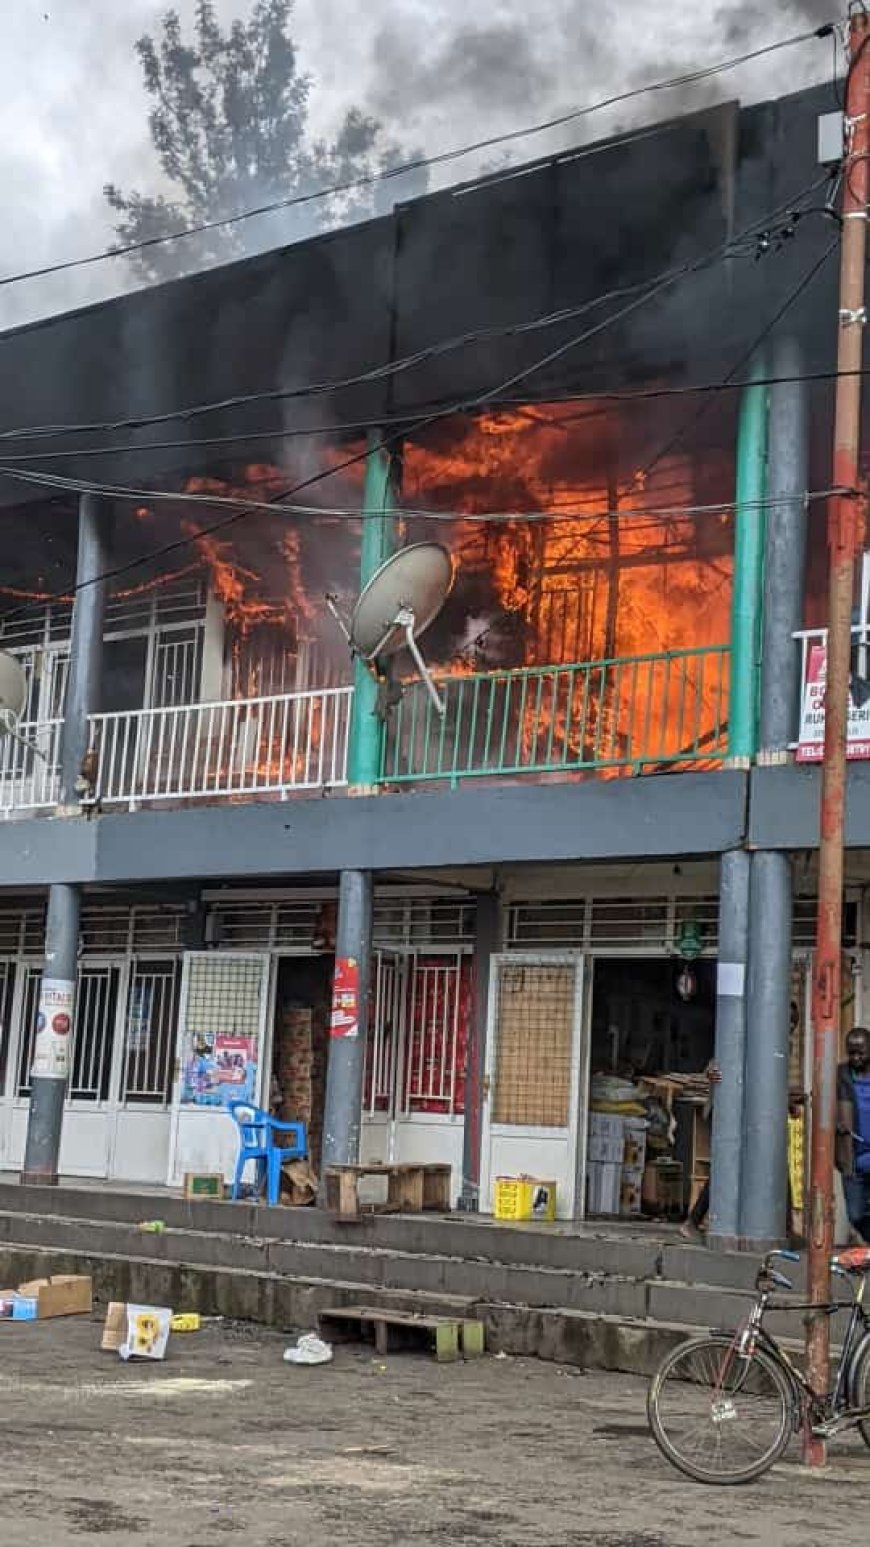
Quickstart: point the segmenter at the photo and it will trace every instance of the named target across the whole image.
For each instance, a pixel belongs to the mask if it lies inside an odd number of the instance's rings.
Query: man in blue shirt
[[[836,1161],[842,1177],[846,1208],[851,1225],[864,1241],[870,1245],[870,1031],[857,1026],[848,1035],[846,1045],[847,1061],[838,1067]]]

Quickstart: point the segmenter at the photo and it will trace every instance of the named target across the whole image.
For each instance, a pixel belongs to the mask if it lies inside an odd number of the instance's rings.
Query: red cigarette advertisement
[[[359,1034],[359,964],[355,958],[337,957],[335,964],[330,1032],[331,1037],[356,1038]]]

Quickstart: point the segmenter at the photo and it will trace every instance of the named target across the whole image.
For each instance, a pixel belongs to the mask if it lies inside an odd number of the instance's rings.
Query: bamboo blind
[[[504,963],[497,977],[496,1054],[492,1120],[496,1123],[519,1126],[566,1128],[569,1124],[571,1074],[576,968],[572,965]]]

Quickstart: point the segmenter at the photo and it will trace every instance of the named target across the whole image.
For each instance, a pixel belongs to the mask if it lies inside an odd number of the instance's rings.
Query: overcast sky
[[[706,65],[822,23],[844,8],[824,0],[620,0],[453,0],[297,0],[294,28],[302,67],[313,75],[312,128],[328,133],[352,103],[376,115],[401,142],[435,153],[468,140],[536,121],[635,85]],[[151,193],[159,183],[147,129],[147,108],[133,43],[166,12],[165,0],[0,0],[0,278],[33,266],[103,251],[113,232],[101,188],[107,180]],[[599,115],[550,138],[534,137],[510,149],[516,161],[712,100],[780,95],[831,74],[832,46],[830,39],[808,43],[726,75],[690,96],[673,93],[642,101],[620,115]],[[134,281],[125,263],[113,260],[58,278],[0,287],[0,326],[4,327],[118,292]],[[251,0],[218,0],[222,19],[248,15]],[[458,182],[478,169],[473,161],[457,162],[442,176]],[[195,0],[178,0],[176,7],[189,24]]]

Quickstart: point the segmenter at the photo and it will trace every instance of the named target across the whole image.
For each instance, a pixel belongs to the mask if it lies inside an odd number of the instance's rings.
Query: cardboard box
[[[629,1118],[624,1120],[624,1133],[625,1147],[623,1157],[623,1165],[643,1170],[646,1158],[647,1130],[646,1120]]]
[[[206,1199],[215,1199],[222,1200],[224,1196],[224,1180],[223,1173],[213,1172],[203,1173],[185,1172],[183,1182],[183,1190],[185,1199],[189,1200]]]
[[[17,1320],[50,1319],[63,1316],[91,1314],[93,1307],[92,1277],[84,1275],[58,1275],[21,1284],[16,1291],[0,1291],[0,1301],[13,1300],[12,1319]]]
[[[591,1162],[587,1167],[587,1213],[617,1215],[620,1210],[620,1192],[622,1176],[622,1168],[620,1162],[608,1163]]]
[[[105,1351],[116,1352],[124,1359],[137,1358],[156,1360],[164,1359],[170,1333],[173,1314],[170,1308],[111,1302],[108,1307],[100,1346]]]

